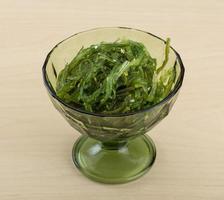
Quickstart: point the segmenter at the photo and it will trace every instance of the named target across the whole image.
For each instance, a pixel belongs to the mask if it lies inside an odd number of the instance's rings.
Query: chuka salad
[[[90,112],[112,114],[133,112],[150,107],[164,99],[170,92],[173,89],[176,75],[176,71],[174,67],[168,69],[164,69],[169,57],[170,41],[171,40],[167,39],[164,51],[165,56],[161,66],[157,66],[157,60],[151,56],[149,52],[143,44],[138,42],[126,39],[122,39],[111,43],[102,42],[99,44],[94,44],[87,48],[82,48],[70,63],[66,64],[65,68],[60,73],[57,80],[56,89],[56,93],[59,98],[65,102],[73,106]]]

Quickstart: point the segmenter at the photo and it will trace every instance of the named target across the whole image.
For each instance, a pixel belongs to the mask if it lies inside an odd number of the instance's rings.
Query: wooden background
[[[186,1],[176,0],[126,0],[79,0],[0,0],[0,200],[7,200],[96,200],[220,200],[224,200],[224,60],[224,0],[190,0]],[[77,32],[99,26],[128,26],[145,30],[165,38],[171,37],[173,46],[181,53],[186,69],[186,75],[182,90],[171,114],[160,124],[149,133],[157,145],[158,156],[155,165],[145,176],[131,183],[119,185],[106,185],[93,182],[81,175],[71,162],[71,152],[72,146],[79,134],[70,127],[53,107],[50,102],[42,82],[41,68],[46,55],[57,42]]]

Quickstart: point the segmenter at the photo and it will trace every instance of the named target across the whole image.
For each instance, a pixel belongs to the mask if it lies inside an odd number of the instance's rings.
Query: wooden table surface
[[[224,60],[224,0],[190,0],[186,1],[174,0],[140,0],[136,1],[78,0],[38,0],[0,0],[0,56],[1,60],[0,73],[0,200],[123,200],[224,200],[224,194]],[[165,38],[172,37],[172,45],[181,53],[186,69],[186,74],[183,87],[174,108],[168,117],[149,133],[156,143],[158,156],[155,165],[145,176],[133,182],[120,185],[106,185],[93,182],[82,175],[73,165],[71,158],[71,150],[74,142],[80,134],[71,128],[53,107],[50,102],[42,82],[41,68],[46,55],[56,43],[76,32],[100,26],[127,26],[145,30]]]

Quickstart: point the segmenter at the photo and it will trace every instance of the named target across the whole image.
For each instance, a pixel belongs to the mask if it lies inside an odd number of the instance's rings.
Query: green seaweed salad
[[[149,52],[143,44],[138,42],[126,39],[122,39],[111,43],[102,42],[99,44],[94,44],[87,48],[82,48],[70,63],[66,64],[65,68],[60,73],[57,80],[56,89],[56,94],[60,99],[73,106],[90,112],[111,114],[120,113],[124,113],[136,111],[150,107],[164,99],[170,92],[174,85],[176,74],[176,69],[173,67],[166,69],[164,68],[168,61],[170,45],[170,39],[167,39],[164,52],[165,57],[161,66],[157,66],[157,60],[151,56]]]

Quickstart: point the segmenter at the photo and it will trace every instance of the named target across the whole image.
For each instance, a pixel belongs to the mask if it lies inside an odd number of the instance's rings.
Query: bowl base
[[[111,148],[111,146],[108,146],[99,141],[86,136],[83,136],[78,139],[74,145],[72,155],[73,161],[79,170],[85,175],[91,179],[95,181],[106,183],[124,183],[136,179],[146,173],[154,163],[156,155],[156,151],[155,146],[152,140],[148,137],[143,135],[133,139],[127,140],[125,143],[117,145],[116,148]]]

